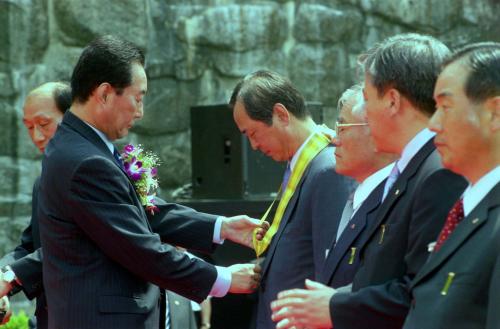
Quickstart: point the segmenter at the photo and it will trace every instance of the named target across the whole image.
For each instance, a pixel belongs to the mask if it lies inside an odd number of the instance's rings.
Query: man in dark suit
[[[22,289],[29,299],[37,298],[35,314],[36,318],[36,326],[40,329],[47,328],[47,322],[46,300],[41,281],[42,275],[39,228],[37,216],[37,207],[39,178],[37,178],[33,186],[32,201],[32,213],[30,222],[27,228],[23,231],[20,244],[14,250],[3,257],[0,261],[2,272],[8,274],[10,270],[11,282],[0,281],[0,297],[6,294],[13,295]],[[27,95],[23,109],[23,123],[27,129],[33,144],[43,153],[48,142],[53,136],[65,112],[71,106],[71,91],[68,84],[60,82],[50,82],[37,87]]]
[[[363,60],[365,75],[364,93],[368,122],[377,150],[401,155],[387,179],[384,189],[383,201],[379,208],[377,216],[367,235],[367,241],[360,251],[361,265],[353,280],[352,291],[335,291],[330,288],[315,288],[312,293],[297,291],[286,292],[279,296],[283,300],[274,304],[275,320],[280,322],[278,328],[300,327],[317,328],[378,328],[382,329],[401,328],[409,306],[409,298],[406,284],[414,277],[428,257],[427,245],[434,240],[442,226],[447,213],[467,184],[462,177],[442,168],[440,157],[433,144],[434,134],[427,129],[428,122],[435,109],[433,90],[442,61],[449,52],[448,48],[435,38],[414,34],[404,34],[389,38],[367,52]],[[301,301],[300,314],[291,303],[298,299]]]
[[[270,302],[275,299],[278,292],[287,289],[302,286],[305,278],[314,279],[321,269],[325,258],[325,250],[332,236],[336,231],[339,219],[351,187],[352,181],[335,173],[334,147],[330,145],[330,139],[324,135],[305,109],[304,99],[297,89],[285,78],[273,72],[267,71],[259,71],[249,75],[237,84],[233,92],[230,103],[233,110],[234,119],[240,131],[247,136],[253,148],[259,150],[276,161],[288,161],[289,165],[282,186],[282,194],[270,232],[275,230],[262,266],[262,279],[258,294],[258,302],[256,318],[256,327],[260,329],[275,328],[271,318]],[[310,143],[317,140],[323,143],[309,159],[307,164],[302,163],[304,157],[310,150]],[[281,209],[283,215],[278,218]],[[303,169],[301,176],[297,174]],[[286,205],[282,203],[288,201]]]
[[[211,250],[214,242],[222,241],[226,238],[244,244],[250,244],[251,233],[259,224],[248,218],[221,218],[200,214],[196,217],[191,209],[172,204],[158,204],[159,213],[148,219],[132,183],[129,179],[111,141],[126,136],[133,123],[143,116],[143,98],[147,89],[143,52],[128,41],[112,36],[104,36],[95,40],[85,48],[72,74],[71,83],[73,102],[56,133],[46,149],[40,182],[38,210],[42,248],[44,253],[43,266],[43,281],[48,303],[49,328],[154,328],[159,326],[159,287],[173,291],[192,299],[200,301],[209,295],[222,296],[228,292],[241,293],[252,291],[256,287],[259,274],[254,272],[255,266],[248,264],[221,268],[190,258],[164,242],[201,250]]]
[[[470,184],[449,215],[428,260],[411,284],[412,301],[409,313],[403,329],[414,329],[418,328],[435,329],[441,328],[496,329],[500,327],[500,150],[500,43],[480,43],[470,45],[456,51],[446,60],[443,70],[439,76],[434,93],[438,108],[430,122],[430,129],[436,132],[436,146],[442,157],[444,166],[466,177]]]
[[[370,130],[367,123],[362,91],[362,85],[355,85],[343,93],[339,100],[339,115],[336,125],[336,135],[334,139],[336,164],[336,172],[350,177],[356,180],[359,184],[352,196],[347,202],[336,234],[332,239],[323,268],[317,280],[322,283],[334,288],[345,286],[350,284],[360,264],[359,259],[359,251],[366,242],[366,234],[370,229],[378,210],[381,201],[384,184],[397,157],[396,155],[377,151],[370,136]]]

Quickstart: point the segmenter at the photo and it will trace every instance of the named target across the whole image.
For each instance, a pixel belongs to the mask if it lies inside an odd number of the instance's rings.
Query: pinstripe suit
[[[211,265],[191,258],[162,243],[159,236],[152,233],[153,227],[162,237],[163,241],[198,249],[210,249],[215,218],[205,216],[195,219],[179,216],[172,217],[168,215],[173,208],[180,214],[187,214],[190,210],[176,205],[162,204],[161,213],[148,220],[131,183],[103,142],[95,132],[71,112],[67,112],[58,130],[46,149],[40,183],[39,204],[38,210],[42,247],[44,251],[43,278],[47,297],[50,328],[135,328],[157,328],[159,324],[159,286],[179,293],[198,302],[207,296],[216,278],[216,269]]]

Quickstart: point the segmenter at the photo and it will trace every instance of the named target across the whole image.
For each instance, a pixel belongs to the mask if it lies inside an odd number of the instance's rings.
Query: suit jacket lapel
[[[435,138],[432,138],[420,149],[410,161],[398,178],[380,206],[375,221],[371,227],[368,237],[370,237],[378,231],[379,227],[386,218],[388,214],[394,205],[405,193],[410,179],[413,178],[422,164],[435,149],[433,142]]]
[[[102,155],[106,157],[111,161],[122,171],[129,182],[134,186],[134,184],[130,178],[120,165],[116,161],[113,155],[107,146],[101,138],[96,133],[93,129],[89,127],[86,123],[76,116],[70,111],[66,111],[62,123],[68,125],[68,126],[97,147],[101,151]],[[147,218],[147,216],[143,207],[140,207],[142,215]],[[135,196],[139,201],[139,198],[136,191],[134,187]],[[149,220],[148,223],[149,226]]]
[[[414,279],[411,285],[412,287],[423,278],[429,274],[438,267],[445,261],[478,229],[487,222],[489,209],[499,205],[500,195],[500,186],[498,183],[472,211],[469,215],[464,218],[441,247],[438,252],[431,254],[427,262]]]
[[[275,250],[278,242],[289,220],[298,201],[298,198],[300,194],[302,185],[304,181],[305,177],[307,177],[308,172],[310,167],[308,166],[301,178],[301,179],[292,197],[288,203],[279,227],[276,233],[273,238],[268,250],[266,257],[265,255],[265,260],[263,264],[262,277],[264,277],[268,269]]]
[[[95,131],[91,128],[83,121],[76,116],[70,111],[67,111],[64,116],[63,120],[63,124],[67,124],[69,126],[78,133],[97,147],[103,154],[106,157],[110,160],[119,168],[123,171],[128,179],[128,176],[119,165],[103,140],[97,135]]]
[[[381,183],[373,190],[350,221],[348,225],[342,233],[337,243],[335,243],[335,237],[333,237],[328,256],[323,266],[323,269],[320,274],[319,281],[325,283],[329,282],[331,277],[339,265],[340,262],[347,251],[352,244],[365,228],[369,214],[373,212],[380,203],[385,182],[385,180]]]

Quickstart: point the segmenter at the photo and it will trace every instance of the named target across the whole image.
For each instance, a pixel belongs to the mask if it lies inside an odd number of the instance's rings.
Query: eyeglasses
[[[341,133],[341,128],[357,126],[366,126],[369,124],[367,123],[339,123],[338,120],[335,124],[335,130],[336,136],[339,136],[340,131]]]

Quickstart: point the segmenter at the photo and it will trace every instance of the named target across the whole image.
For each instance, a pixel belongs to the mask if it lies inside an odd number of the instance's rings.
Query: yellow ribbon
[[[273,237],[278,229],[287,206],[295,191],[304,173],[312,159],[314,159],[324,148],[330,144],[330,137],[323,132],[315,132],[307,142],[299,156],[293,169],[289,180],[280,200],[271,226],[261,241],[256,239],[256,231],[253,232],[253,245],[258,258],[268,247]],[[275,199],[265,213],[261,219],[261,222],[265,221],[273,206],[276,200]]]

